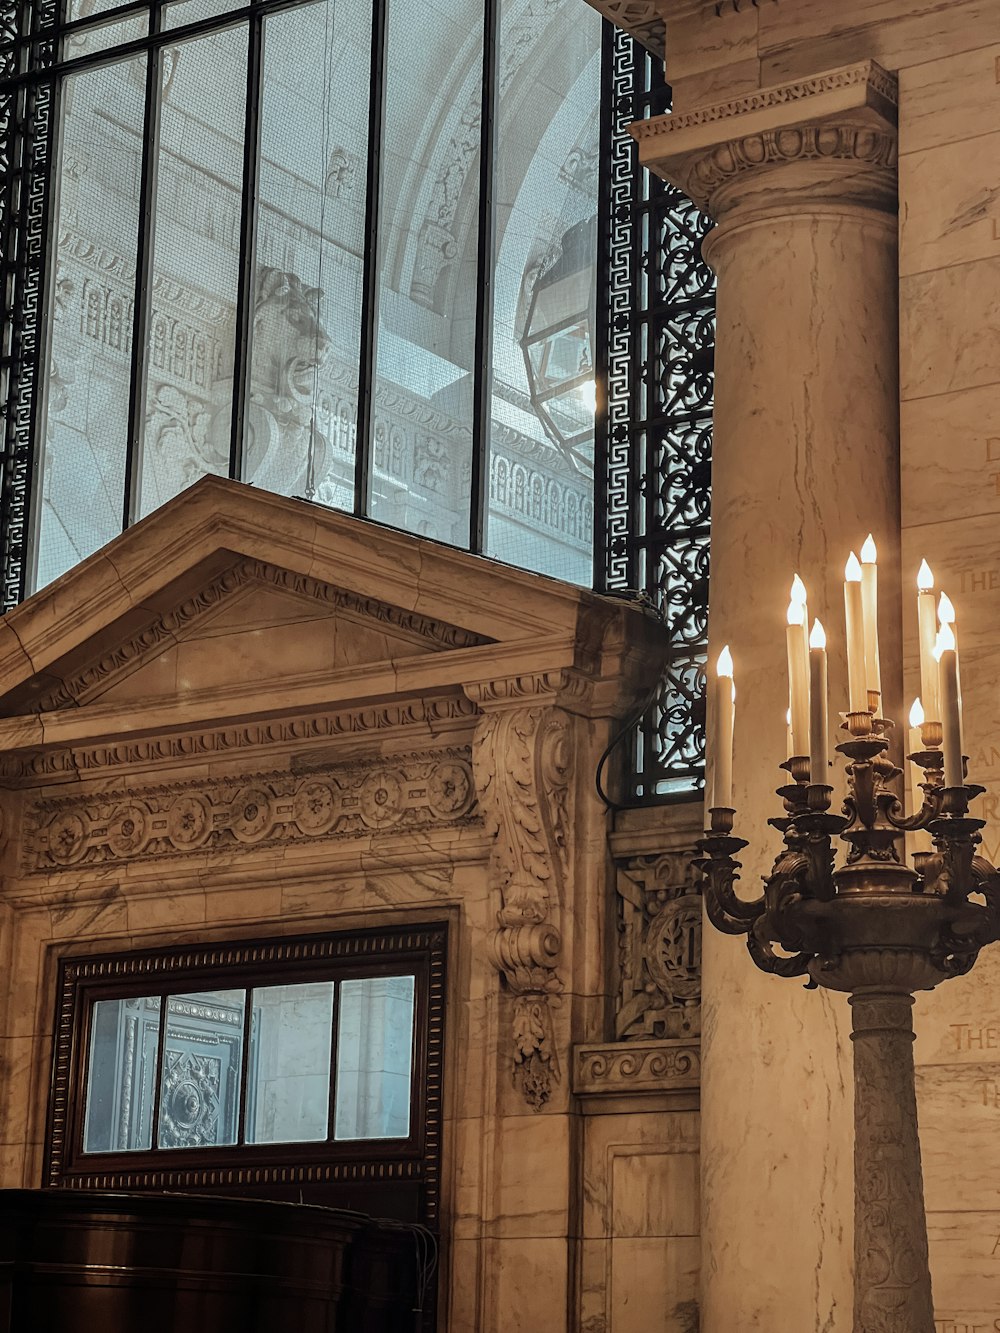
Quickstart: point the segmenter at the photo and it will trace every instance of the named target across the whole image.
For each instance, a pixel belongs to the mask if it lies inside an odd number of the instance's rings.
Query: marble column
[[[703,249],[718,278],[709,660],[728,642],[736,662],[735,831],[752,842],[743,858],[745,892],[751,895],[779,845],[766,820],[782,811],[773,791],[782,776],[787,700],[784,625],[792,574],[799,572],[807,584],[810,616],[823,620],[830,644],[830,716],[848,707],[842,582],[845,558],[873,531],[880,554],[880,627],[886,712],[900,718],[897,289],[895,79],[870,61],[684,114],[633,126],[644,164],[679,187],[716,221]],[[741,942],[706,929],[704,941],[703,1212],[702,1333],[786,1330],[847,1333],[852,1324],[852,1093],[847,1001],[756,972]],[[837,798],[845,786],[839,757],[831,779]]]

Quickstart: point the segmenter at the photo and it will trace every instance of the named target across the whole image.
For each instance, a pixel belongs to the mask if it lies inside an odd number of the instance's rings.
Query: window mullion
[[[356,422],[354,513],[367,518],[371,505],[371,474],[374,425],[374,385],[379,303],[379,243],[381,188],[381,160],[385,105],[386,41],[388,0],[375,0],[372,20],[366,211],[362,290],[362,306],[358,402]]]
[[[242,480],[246,412],[252,354],[253,314],[256,280],[257,204],[260,166],[260,110],[263,76],[263,15],[258,13],[250,20],[248,53],[239,272],[236,318],[232,426],[229,466],[230,478]]]
[[[485,0],[482,101],[480,133],[480,160],[477,277],[478,298],[477,302],[474,369],[475,397],[473,425],[470,520],[470,551],[480,554],[484,551],[492,392],[495,210],[494,206],[497,94],[497,55],[501,0]]]
[[[330,1072],[328,1094],[327,1143],[335,1140],[336,1125],[335,1120],[338,1073],[337,1064],[338,1057],[340,1005],[342,980],[338,977],[334,983],[333,1001],[331,1015],[331,1039]]]
[[[157,1052],[155,1074],[153,1112],[151,1131],[150,1150],[154,1152],[159,1148],[159,1126],[161,1106],[165,1050],[169,1013],[170,994],[163,994],[161,1001],[160,1024],[157,1043]]]
[[[157,43],[150,48],[147,58],[145,102],[145,132],[141,162],[139,227],[133,324],[133,351],[129,400],[129,428],[124,487],[123,528],[129,527],[136,517],[141,475],[141,453],[145,432],[147,374],[155,229],[155,203],[160,133],[162,47]],[[149,30],[151,38],[160,32],[161,8],[154,2],[150,7]]]

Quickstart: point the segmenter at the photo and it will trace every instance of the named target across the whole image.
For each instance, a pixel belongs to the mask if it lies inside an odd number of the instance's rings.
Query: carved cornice
[[[638,122],[631,127],[643,164],[684,191],[704,211],[717,219],[740,203],[740,182],[752,186],[751,176],[762,170],[791,165],[821,166],[820,187],[828,198],[863,203],[889,211],[895,207],[896,126],[898,101],[898,81],[874,62],[866,61],[809,78],[764,89],[676,116],[669,115]],[[806,172],[801,181],[787,180],[788,188],[817,189],[816,180]]]
[[[468,698],[480,708],[493,712],[505,707],[520,708],[526,703],[557,703],[569,711],[584,710],[593,697],[594,682],[573,669],[560,669],[497,677],[466,683],[463,687]]]
[[[183,762],[244,751],[351,738],[365,739],[366,735],[418,727],[443,728],[449,723],[470,724],[479,714],[474,704],[459,694],[394,702],[370,704],[347,709],[223,726],[199,728],[164,736],[123,740],[92,746],[11,752],[0,755],[0,780],[11,784],[32,783],[40,779],[66,777],[95,778],[106,772],[174,761]]]
[[[119,643],[100,658],[37,700],[32,706],[33,711],[48,712],[87,702],[150,660],[205,616],[219,609],[234,596],[251,585],[267,586],[319,602],[333,611],[384,626],[392,633],[422,643],[437,651],[479,646],[489,641],[482,636],[372,598],[365,598],[303,574],[276,567],[262,560],[246,559],[231,566],[174,608],[151,619],[145,627]]]
[[[630,1097],[688,1091],[699,1088],[701,1070],[700,1043],[696,1041],[644,1041],[625,1044],[580,1045],[573,1049],[573,1091],[576,1096]]]
[[[489,939],[489,954],[514,996],[512,1031],[512,1076],[526,1101],[537,1110],[544,1105],[560,1075],[549,999],[563,989],[557,970],[561,946],[559,923],[567,873],[567,846],[572,758],[572,720],[562,709],[535,705],[489,712],[479,723],[473,746],[473,770],[485,827],[493,839],[490,861],[490,883],[499,898],[498,925]]]
[[[398,757],[391,764],[356,761],[317,768],[304,777],[284,771],[242,774],[221,782],[192,781],[33,801],[26,809],[22,867],[26,874],[72,872],[119,863],[211,853],[235,854],[294,842],[351,838],[478,822],[469,748]]]

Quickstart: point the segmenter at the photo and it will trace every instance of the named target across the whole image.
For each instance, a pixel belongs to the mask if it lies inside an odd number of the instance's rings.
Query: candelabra
[[[848,992],[852,1014],[855,1097],[855,1333],[934,1333],[914,1081],[912,1016],[913,994],[971,969],[982,946],[1000,939],[1000,873],[976,852],[983,821],[969,815],[969,802],[984,789],[970,784],[945,786],[939,723],[930,722],[920,730],[924,748],[907,757],[922,770],[923,806],[907,818],[891,784],[901,775],[888,756],[888,724],[865,712],[851,712],[845,721],[850,738],[836,748],[847,762],[847,792],[842,814],[831,813],[832,786],[811,782],[809,757],[791,757],[783,766],[790,780],[778,789],[786,814],[767,821],[782,832],[784,843],[760,897],[751,902],[737,895],[738,853],[749,844],[732,833],[735,810],[723,805],[710,809],[711,828],[698,846],[709,919],[722,932],[745,935],[755,965],[781,977],[809,976],[808,986]],[[898,849],[905,833],[927,830],[935,850],[915,853],[912,869]],[[847,844],[843,864],[835,868],[835,838]]]

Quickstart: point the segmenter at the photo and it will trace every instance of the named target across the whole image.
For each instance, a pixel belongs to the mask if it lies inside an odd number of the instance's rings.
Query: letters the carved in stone
[[[559,916],[565,878],[572,731],[569,715],[553,706],[531,705],[488,712],[478,727],[473,749],[473,768],[484,821],[494,840],[490,863],[491,886],[498,892],[501,905],[488,948],[513,997],[512,1040],[512,1077],[527,1103],[539,1111],[549,1099],[561,1072],[553,1034],[551,1001],[563,988],[557,972],[561,943]]]
[[[614,1034],[618,1040],[691,1037],[700,1033],[701,954],[702,900],[688,852],[670,852],[657,855],[635,856],[618,866],[620,992]]]

